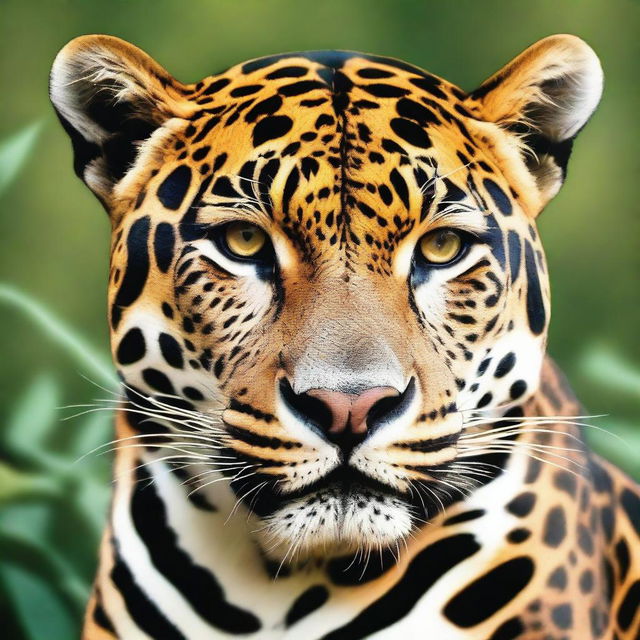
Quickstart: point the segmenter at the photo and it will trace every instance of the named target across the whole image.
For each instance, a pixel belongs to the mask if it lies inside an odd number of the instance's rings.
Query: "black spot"
[[[248,122],[254,122],[259,116],[266,115],[271,115],[277,111],[282,105],[282,98],[276,94],[257,103],[245,114],[245,120]]]
[[[297,66],[286,66],[278,69],[266,75],[266,79],[272,80],[277,79],[293,77],[300,77],[306,75],[308,71],[307,67]]]
[[[398,103],[396,107],[397,111],[400,116],[414,120],[424,127],[425,127],[429,124],[438,124],[440,121],[431,110],[421,104],[407,98],[402,98]]]
[[[548,586],[562,591],[566,588],[568,583],[568,579],[567,572],[564,567],[558,566],[550,575],[547,581]]]
[[[308,180],[313,175],[315,176],[319,169],[319,163],[314,158],[310,157],[306,157],[302,159],[301,166],[301,170],[304,176]]]
[[[159,187],[157,191],[157,196],[161,203],[167,208],[173,210],[179,209],[183,201],[191,181],[191,169],[185,165],[180,165],[173,170],[164,180]]]
[[[547,515],[545,522],[543,538],[544,542],[549,546],[554,548],[560,546],[566,535],[566,521],[564,511],[561,507],[558,506],[551,509]]]
[[[477,371],[478,375],[479,376],[483,376],[486,371],[491,361],[491,358],[485,358],[480,364]]]
[[[283,190],[282,199],[282,206],[283,212],[291,215],[290,206],[290,202],[299,184],[299,173],[298,168],[294,166],[288,176]]]
[[[573,623],[573,618],[571,605],[567,604],[563,604],[555,607],[551,610],[551,617],[555,625],[559,628],[565,630],[571,628]]]
[[[390,206],[393,200],[393,195],[389,187],[385,184],[380,184],[378,187],[378,191],[383,202],[386,206]]]
[[[532,510],[536,501],[536,494],[529,492],[525,492],[520,494],[510,501],[506,506],[507,511],[518,517],[526,517]]]
[[[510,397],[512,400],[516,400],[524,395],[527,389],[526,381],[522,380],[517,380],[511,385],[510,390]]]
[[[515,598],[529,583],[534,573],[534,566],[532,560],[528,557],[523,556],[514,558],[498,566],[474,581],[463,589],[448,602],[443,611],[446,617],[460,627],[467,628],[474,626],[489,618],[500,609]]]
[[[588,594],[593,590],[594,582],[594,573],[589,569],[584,570],[580,576],[579,583],[580,589],[583,594]]]
[[[630,565],[630,555],[628,546],[625,540],[622,538],[615,544],[615,553],[618,566],[619,576],[619,581],[623,582],[626,578]]]
[[[221,355],[216,361],[214,365],[214,374],[216,378],[220,378],[221,373],[222,374],[224,367],[224,355]]]
[[[307,80],[305,81],[301,81],[279,87],[278,91],[280,95],[289,96],[295,96],[317,89],[322,89],[326,90],[326,85],[320,81],[312,80]]]
[[[608,506],[606,505],[601,508],[600,513],[600,517],[603,530],[605,537],[607,542],[611,542],[613,537],[614,527],[614,517],[613,510]]]
[[[295,601],[287,613],[285,619],[285,626],[289,627],[319,608],[328,600],[329,594],[328,590],[323,585],[316,585],[303,592]]]
[[[131,328],[125,335],[120,342],[116,354],[118,362],[123,365],[131,364],[139,360],[144,356],[146,351],[144,338],[140,329],[136,328]]]
[[[324,636],[322,640],[357,640],[366,638],[378,631],[389,627],[406,616],[420,599],[437,580],[460,563],[477,552],[481,548],[472,534],[461,534],[441,539],[424,549],[414,557],[401,579],[381,597],[363,610],[347,624]]]
[[[163,302],[161,306],[162,311],[165,316],[170,319],[172,319],[174,315],[173,309],[172,308],[167,302]]]
[[[480,399],[477,405],[477,408],[482,408],[486,406],[492,401],[493,397],[491,393],[487,391]]]
[[[630,522],[634,528],[638,536],[640,536],[640,497],[629,489],[625,488],[622,492],[620,498],[620,502]]]
[[[507,241],[509,256],[510,275],[512,283],[516,281],[520,270],[521,252],[521,240],[519,235],[513,230],[508,230]]]
[[[590,556],[593,554],[594,550],[593,538],[587,528],[582,524],[578,524],[578,545],[585,555]]]
[[[628,589],[618,610],[617,619],[619,626],[626,631],[631,625],[636,614],[640,608],[640,580],[636,580]]]
[[[142,292],[148,275],[149,267],[148,239],[150,227],[150,218],[146,216],[137,220],[132,224],[127,237],[127,264],[124,276],[121,283],[111,310],[111,318],[113,329],[117,328],[121,316],[122,308],[128,306],[134,302]]]
[[[485,510],[481,509],[475,509],[457,514],[448,518],[443,522],[443,526],[449,526],[468,521],[477,519],[481,517],[485,514]]]
[[[270,140],[280,138],[290,131],[293,125],[292,119],[287,116],[270,116],[264,118],[255,125],[253,132],[253,146],[257,147]]]
[[[566,492],[569,496],[574,497],[576,496],[577,488],[577,483],[575,475],[567,471],[558,470],[554,475],[554,486],[562,491]]]
[[[166,333],[161,333],[159,337],[159,344],[162,355],[167,363],[171,366],[179,369],[183,368],[184,364],[181,347],[175,339],[170,335]]]
[[[530,529],[522,528],[516,528],[508,533],[507,538],[509,542],[517,544],[521,543],[525,541],[530,537],[531,533]]]
[[[524,627],[520,619],[515,617],[508,620],[495,630],[488,640],[515,640],[520,637],[524,631]]]
[[[611,478],[606,470],[602,466],[591,460],[590,468],[595,490],[599,493],[611,493],[613,490],[613,486]]]
[[[219,91],[230,83],[230,79],[226,78],[222,78],[215,81],[210,84],[205,90],[202,95],[211,95]]]
[[[502,213],[507,216],[512,214],[512,204],[505,192],[492,180],[486,177],[483,182],[485,188],[490,195],[498,209]]]
[[[196,401],[200,401],[204,400],[203,394],[198,390],[191,386],[187,386],[182,389],[183,394],[191,400]]]
[[[401,174],[395,168],[391,170],[389,176],[390,180],[395,191],[407,209],[409,209],[409,193],[407,185],[405,180]]]
[[[376,79],[393,77],[394,74],[388,71],[378,68],[373,68],[369,67],[357,70],[357,75],[363,78],[372,79]]]
[[[432,145],[428,135],[424,129],[413,121],[403,118],[394,118],[390,121],[390,125],[393,131],[401,138],[414,146],[422,148],[428,148]]]
[[[428,92],[434,96],[443,99],[447,99],[447,95],[438,87],[442,84],[439,79],[430,75],[423,76],[425,77],[410,78],[410,82],[414,85]]]
[[[232,634],[251,633],[258,631],[261,627],[260,621],[250,611],[237,607],[226,600],[224,590],[212,572],[196,564],[189,554],[179,546],[177,536],[168,523],[165,504],[156,493],[155,486],[149,482],[150,476],[143,467],[136,471],[137,480],[131,502],[131,513],[133,522],[137,532],[145,546],[151,561],[157,570],[183,595],[193,609],[205,620],[217,628]],[[159,633],[150,635],[159,638],[170,637]]]
[[[544,329],[546,321],[546,315],[538,273],[534,253],[530,243],[526,240],[525,245],[525,261],[527,281],[527,293],[526,304],[528,321],[531,331],[537,335],[541,334]]]
[[[170,395],[174,394],[174,389],[168,377],[159,370],[151,368],[145,368],[142,373],[143,380],[153,389]]]
[[[242,97],[256,93],[262,89],[262,85],[244,85],[236,88],[230,91],[230,97]]]
[[[174,230],[172,225],[168,223],[162,222],[156,226],[154,241],[154,251],[157,265],[160,270],[165,273],[167,272],[173,259],[175,240]]]
[[[391,85],[379,83],[381,84],[376,84],[362,85],[362,89],[374,96],[384,98],[402,97],[410,93],[405,89]]]
[[[514,352],[510,352],[503,357],[500,361],[497,366],[494,374],[496,378],[501,378],[508,374],[513,368],[516,360]]]

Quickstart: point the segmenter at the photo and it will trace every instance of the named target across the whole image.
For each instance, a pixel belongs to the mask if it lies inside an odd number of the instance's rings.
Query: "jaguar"
[[[546,350],[550,312],[548,272],[535,220],[563,184],[573,141],[599,103],[604,78],[598,58],[589,45],[573,35],[555,35],[536,42],[471,93],[401,60],[349,51],[309,51],[253,59],[195,83],[181,83],[144,52],[117,37],[90,34],[70,41],[55,58],[50,79],[50,99],[73,145],[75,171],[106,208],[112,228],[107,311],[113,356],[122,384],[116,399],[112,501],[84,625],[84,639],[151,638],[166,640],[244,637],[330,640],[368,638],[633,640],[640,637],[640,492],[633,480],[587,447],[584,434],[591,423]]]

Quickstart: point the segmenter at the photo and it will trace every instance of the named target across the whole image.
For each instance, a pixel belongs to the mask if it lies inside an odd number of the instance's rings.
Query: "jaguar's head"
[[[550,316],[548,278],[534,219],[562,184],[573,139],[597,106],[603,78],[595,53],[580,39],[562,34],[539,41],[470,94],[405,62],[356,53],[327,51],[283,55],[254,60],[194,84],[181,84],[139,49],[114,37],[88,36],[71,41],[58,55],[51,76],[51,98],[75,150],[75,169],[108,210],[113,228],[109,313],[114,359],[124,380],[134,391],[204,417],[189,424],[198,436],[198,469],[223,470],[239,498],[265,522],[260,537],[283,549],[383,547],[394,544],[483,476],[462,436],[473,416],[502,415],[536,391]]]

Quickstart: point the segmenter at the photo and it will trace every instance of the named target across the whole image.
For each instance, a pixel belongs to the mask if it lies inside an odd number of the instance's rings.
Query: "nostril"
[[[321,400],[306,393],[296,394],[288,380],[282,377],[279,384],[281,395],[290,408],[301,418],[303,422],[310,422],[319,427],[324,431],[328,431],[332,427],[333,417],[332,412],[328,406]]]
[[[368,427],[371,428],[372,426],[390,416],[395,409],[402,403],[402,395],[398,395],[396,396],[383,398],[374,404],[368,413],[366,418]]]
[[[411,378],[405,390],[400,394],[382,398],[375,403],[368,412],[366,419],[367,426],[369,433],[373,432],[377,428],[403,414],[409,407],[415,394],[415,379]]]

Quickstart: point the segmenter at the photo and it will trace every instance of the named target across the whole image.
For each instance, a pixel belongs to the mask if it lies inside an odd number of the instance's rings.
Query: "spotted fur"
[[[139,49],[114,37],[84,36],[69,43],[56,58],[51,77],[51,98],[75,151],[75,170],[106,207],[113,227],[108,311],[114,360],[125,385],[116,421],[115,489],[84,633],[84,638],[395,638],[484,639],[601,638],[629,640],[640,635],[640,499],[637,485],[587,448],[582,435],[583,411],[545,352],[549,317],[549,279],[535,218],[562,185],[573,140],[598,104],[602,85],[601,69],[593,50],[574,36],[559,35],[538,42],[471,93],[402,61],[340,50],[292,53],[252,60],[194,84],[181,84]],[[355,397],[371,389],[392,390],[367,414],[366,433],[333,438],[318,391]],[[256,224],[269,236],[272,262],[239,261],[220,244],[220,225],[240,220]],[[434,266],[421,260],[416,248],[422,236],[437,228],[455,229],[466,237],[465,249],[450,265]]]

